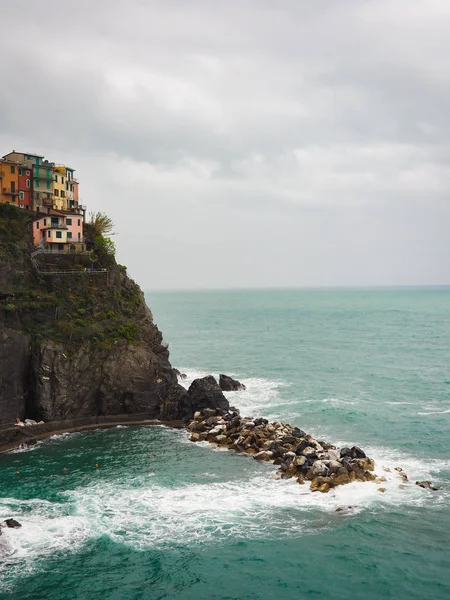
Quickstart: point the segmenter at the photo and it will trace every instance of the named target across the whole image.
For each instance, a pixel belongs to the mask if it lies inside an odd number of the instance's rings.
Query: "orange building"
[[[3,159],[0,159],[0,203],[8,203],[18,206],[19,186],[19,168],[20,166],[17,162]]]

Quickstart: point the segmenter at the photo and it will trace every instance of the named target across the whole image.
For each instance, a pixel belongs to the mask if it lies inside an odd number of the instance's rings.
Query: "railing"
[[[89,251],[74,251],[64,252],[57,250],[51,250],[40,248],[33,251],[30,256],[34,257],[43,254],[47,255],[60,256],[86,255],[90,255],[92,253]]]
[[[4,194],[17,195],[18,193],[18,191],[9,189],[7,188],[3,188],[3,192]]]
[[[58,229],[67,230],[68,228],[68,226],[64,224],[52,224],[54,223],[47,225],[42,229]]]

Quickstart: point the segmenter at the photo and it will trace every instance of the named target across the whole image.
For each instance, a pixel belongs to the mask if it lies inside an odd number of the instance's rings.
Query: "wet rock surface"
[[[376,463],[357,447],[339,449],[323,441],[318,441],[299,428],[279,422],[270,423],[267,419],[242,417],[237,409],[226,410],[224,406],[216,410],[209,408],[205,410],[198,409],[188,427],[191,442],[205,441],[253,456],[257,460],[273,463],[279,467],[275,478],[282,479],[295,478],[299,484],[310,483],[310,490],[325,493],[335,487],[357,481],[375,481],[377,476],[373,473]]]
[[[240,382],[236,380],[231,377],[224,374],[219,374],[219,386],[222,391],[246,391],[246,386]]]

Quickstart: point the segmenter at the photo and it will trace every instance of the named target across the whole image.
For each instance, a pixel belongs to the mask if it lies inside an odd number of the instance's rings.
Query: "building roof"
[[[11,154],[22,154],[25,156],[29,156],[33,157],[44,158],[44,156],[43,155],[39,155],[34,153],[30,153],[18,152],[15,150],[13,150],[2,157],[4,158],[8,157]]]

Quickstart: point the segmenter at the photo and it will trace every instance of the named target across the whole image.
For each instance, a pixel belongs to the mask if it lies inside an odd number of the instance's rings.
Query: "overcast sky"
[[[240,287],[445,284],[450,283],[450,0],[39,0],[2,1],[0,25],[0,150],[34,151],[76,168],[83,204],[111,215],[116,223],[118,259],[145,289]]]

